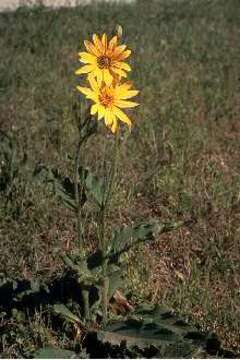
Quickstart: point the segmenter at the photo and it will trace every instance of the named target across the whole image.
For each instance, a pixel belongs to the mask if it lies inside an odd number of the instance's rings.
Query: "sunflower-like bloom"
[[[77,89],[86,96],[86,98],[91,100],[95,103],[91,107],[91,115],[98,114],[98,120],[104,118],[106,126],[110,128],[114,134],[118,129],[118,119],[123,122],[127,124],[131,130],[132,123],[128,116],[119,108],[131,108],[140,104],[127,100],[137,95],[139,91],[131,89],[132,85],[130,82],[120,83],[114,82],[108,87],[104,82],[100,85],[94,78],[90,78],[89,81],[91,88],[77,86]]]
[[[126,72],[131,71],[131,67],[123,61],[130,56],[132,50],[126,49],[127,45],[118,45],[118,36],[115,36],[108,42],[106,33],[104,33],[101,38],[95,34],[93,36],[93,42],[85,40],[84,43],[86,48],[88,52],[79,52],[80,62],[86,64],[76,71],[77,75],[83,74],[87,74],[91,77],[96,77],[99,84],[103,81],[108,85],[110,85],[114,77],[128,77]]]

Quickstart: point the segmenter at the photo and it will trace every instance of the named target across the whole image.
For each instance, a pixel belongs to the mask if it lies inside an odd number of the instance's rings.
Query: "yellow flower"
[[[104,33],[101,38],[95,34],[93,36],[93,42],[85,40],[84,43],[86,48],[88,52],[79,52],[80,62],[84,63],[85,65],[77,70],[76,73],[77,75],[84,74],[89,74],[89,76],[97,78],[99,84],[103,81],[109,86],[113,80],[114,76],[121,77],[127,77],[126,72],[131,71],[131,67],[123,61],[130,56],[131,50],[126,49],[127,45],[118,45],[118,36],[115,36],[108,42],[106,33]]]
[[[127,124],[131,130],[132,123],[128,116],[119,108],[131,108],[140,104],[127,100],[137,95],[140,91],[131,89],[132,85],[130,82],[120,83],[116,83],[115,81],[109,86],[103,83],[100,86],[94,78],[90,78],[89,80],[91,88],[77,86],[77,89],[86,96],[87,99],[91,99],[95,103],[91,107],[91,115],[98,114],[98,120],[104,118],[106,126],[110,128],[114,134],[118,129],[118,119],[123,122]]]

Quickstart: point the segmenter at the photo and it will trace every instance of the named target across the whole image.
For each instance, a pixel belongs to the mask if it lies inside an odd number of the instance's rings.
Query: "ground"
[[[54,196],[31,177],[38,163],[58,167],[64,174],[71,174],[76,143],[76,129],[72,114],[73,103],[82,101],[74,87],[82,80],[73,74],[79,65],[77,53],[83,46],[83,40],[89,38],[93,32],[113,32],[117,23],[124,28],[124,39],[133,51],[131,62],[133,69],[132,78],[140,92],[140,107],[130,113],[134,123],[133,130],[121,152],[121,164],[115,196],[108,221],[109,228],[153,218],[163,221],[189,220],[189,225],[159,238],[155,244],[139,248],[132,253],[129,262],[130,288],[135,297],[165,304],[203,328],[215,332],[228,349],[240,352],[240,293],[240,238],[239,234],[240,204],[240,160],[239,85],[240,29],[239,22],[240,8],[237,0],[225,0],[143,1],[136,4],[126,5],[97,4],[53,11],[40,7],[29,10],[21,8],[16,12],[0,14],[0,129],[17,139],[17,156],[20,167],[14,194],[5,207],[5,195],[2,188],[0,211],[0,272],[4,277],[32,279],[49,279],[61,274],[63,266],[59,255],[77,248],[75,222],[70,212],[62,207]],[[102,123],[99,135],[95,137],[87,150],[86,162],[99,174],[105,147],[113,139]],[[90,231],[88,241],[90,247],[94,245],[94,233]],[[7,353],[14,356],[14,349]]]

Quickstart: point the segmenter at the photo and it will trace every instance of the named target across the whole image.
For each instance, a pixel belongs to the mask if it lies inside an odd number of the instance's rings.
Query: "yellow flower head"
[[[100,85],[94,78],[90,78],[89,80],[91,88],[77,86],[77,89],[86,96],[87,99],[91,99],[95,103],[91,107],[91,115],[98,114],[98,120],[104,118],[106,126],[110,128],[114,134],[118,129],[118,119],[128,125],[131,130],[132,123],[128,116],[119,108],[131,108],[139,105],[138,103],[126,100],[137,95],[139,91],[131,89],[132,85],[130,82],[121,83],[121,84],[115,81],[109,86],[104,83]]]
[[[123,61],[130,56],[132,50],[126,50],[127,45],[118,45],[119,36],[115,36],[108,42],[106,33],[104,33],[101,38],[95,34],[93,36],[93,42],[85,40],[84,43],[86,48],[88,52],[79,52],[80,62],[84,63],[85,65],[77,70],[76,73],[77,75],[84,74],[89,74],[89,76],[97,78],[99,85],[103,81],[108,85],[110,85],[114,77],[127,77],[126,71],[127,72],[132,70],[129,65]]]

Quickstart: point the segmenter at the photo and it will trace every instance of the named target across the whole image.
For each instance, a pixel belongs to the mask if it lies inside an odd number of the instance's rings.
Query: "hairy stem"
[[[80,158],[80,152],[82,143],[82,139],[80,139],[77,147],[75,163],[75,184],[74,182],[75,188],[75,193],[76,209],[77,229],[78,242],[79,246],[80,252],[83,255],[84,246],[83,241],[82,217],[81,205],[80,200],[82,196],[82,193],[83,187],[80,181],[79,180]]]
[[[106,324],[108,313],[108,304],[109,300],[108,296],[109,290],[109,280],[107,276],[107,267],[108,263],[107,256],[107,245],[108,245],[105,234],[105,219],[109,205],[109,203],[112,194],[116,171],[116,166],[118,157],[119,139],[118,135],[116,135],[114,147],[114,151],[111,163],[111,166],[109,174],[107,186],[105,199],[102,207],[100,211],[100,247],[103,253],[104,260],[102,269],[103,271],[102,297],[103,321]]]
[[[89,298],[89,290],[83,288],[82,293],[83,302],[84,308],[84,318],[87,320],[89,320],[90,316]]]
[[[84,251],[84,243],[82,219],[82,206],[81,201],[83,197],[83,180],[80,178],[79,180],[80,167],[80,163],[81,147],[86,138],[84,137],[82,138],[80,132],[79,137],[79,141],[77,147],[75,162],[75,181],[74,185],[75,189],[76,213],[77,227],[77,232],[78,240],[80,255],[82,258],[85,256]],[[86,320],[88,320],[90,315],[89,312],[89,293],[88,289],[83,288],[82,291],[83,302],[84,308],[84,316]]]

